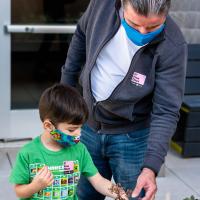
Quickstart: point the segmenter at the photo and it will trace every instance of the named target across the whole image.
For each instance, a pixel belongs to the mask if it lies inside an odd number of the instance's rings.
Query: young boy
[[[95,189],[104,195],[119,199],[128,199],[123,190],[114,185],[108,180],[102,177],[98,172],[85,146],[79,141],[80,137],[81,125],[86,121],[88,114],[87,107],[81,95],[73,88],[59,84],[57,84],[45,90],[40,99],[39,106],[39,111],[44,130],[42,135],[38,136],[32,141],[24,146],[20,151],[17,156],[15,165],[10,176],[10,182],[15,184],[15,191],[17,196],[21,199],[33,199],[38,200],[42,199],[49,200],[54,199],[71,200],[78,199],[76,192],[77,185],[81,174],[87,177]]]

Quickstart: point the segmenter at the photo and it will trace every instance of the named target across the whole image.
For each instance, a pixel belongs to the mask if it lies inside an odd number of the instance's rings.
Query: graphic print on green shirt
[[[11,183],[18,184],[30,184],[34,177],[44,165],[51,171],[54,177],[54,181],[52,185],[44,189],[33,195],[33,197],[22,199],[25,200],[55,200],[77,200],[76,189],[78,181],[81,175],[88,177],[94,176],[98,171],[95,166],[87,149],[84,144],[80,142],[73,146],[61,149],[61,150],[56,152],[48,149],[41,143],[40,137],[36,137],[35,139],[27,144],[21,149],[17,155],[15,164],[13,168],[9,179]]]
[[[69,197],[73,198],[76,192],[76,187],[80,178],[79,164],[78,160],[74,161],[65,161],[64,160],[63,165],[57,166],[48,166],[48,168],[54,176],[54,180],[53,184],[33,195],[33,198],[36,199],[40,200],[45,199],[66,199]],[[29,164],[29,169],[31,181],[35,177],[38,172],[45,166],[45,164],[37,163],[33,164]]]

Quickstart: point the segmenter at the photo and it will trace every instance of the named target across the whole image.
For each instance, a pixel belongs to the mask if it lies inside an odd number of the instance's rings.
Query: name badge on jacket
[[[137,86],[143,87],[142,86],[144,85],[146,78],[146,76],[142,74],[135,72],[134,72],[132,77],[131,82]]]

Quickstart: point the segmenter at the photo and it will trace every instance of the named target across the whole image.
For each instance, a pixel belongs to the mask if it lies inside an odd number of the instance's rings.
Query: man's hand
[[[35,189],[36,187],[38,191],[45,188],[49,186],[53,183],[54,179],[53,180],[53,175],[50,170],[49,171],[47,166],[44,166],[37,174],[34,178],[31,184],[34,185]]]
[[[144,168],[139,176],[137,180],[137,183],[135,188],[132,194],[132,197],[138,197],[142,189],[146,190],[145,191],[145,197],[139,199],[144,200],[154,200],[157,189],[155,173],[150,169],[146,168]]]

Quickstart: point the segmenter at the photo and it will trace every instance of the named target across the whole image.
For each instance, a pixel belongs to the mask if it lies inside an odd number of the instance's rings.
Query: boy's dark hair
[[[43,93],[40,99],[39,104],[39,108],[40,118],[42,122],[46,119],[50,119],[51,120],[53,124],[57,125],[58,123],[65,122],[69,124],[72,124],[77,125],[82,124],[87,120],[88,114],[88,109],[86,104],[82,96],[72,87],[60,84],[56,84],[51,87],[47,88]]]

